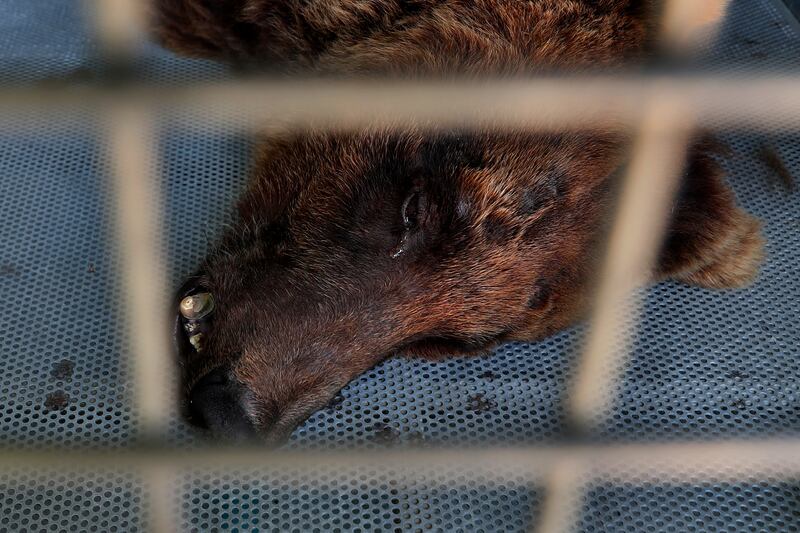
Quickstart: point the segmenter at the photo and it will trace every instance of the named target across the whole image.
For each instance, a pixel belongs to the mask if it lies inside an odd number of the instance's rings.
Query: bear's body
[[[574,322],[586,308],[607,220],[615,176],[625,162],[626,134],[610,128],[558,134],[480,129],[455,132],[375,127],[355,132],[302,131],[264,141],[249,186],[239,202],[239,219],[179,294],[211,293],[217,306],[203,324],[204,342],[199,352],[177,328],[191,416],[220,434],[253,433],[277,442],[355,376],[397,351],[427,356],[482,352],[500,341],[538,339]],[[642,55],[651,38],[653,6],[636,0],[292,0],[157,0],[156,33],[166,45],[188,54],[268,66],[282,71],[391,76],[518,75],[556,67],[569,70],[617,67]],[[690,151],[685,178],[655,275],[716,288],[737,287],[755,276],[763,251],[758,222],[739,209],[705,143],[698,140]]]

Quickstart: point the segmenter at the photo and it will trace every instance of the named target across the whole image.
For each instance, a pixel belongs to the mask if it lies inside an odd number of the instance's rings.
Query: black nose
[[[218,368],[204,376],[194,385],[189,394],[187,408],[189,420],[193,424],[209,429],[216,438],[231,441],[246,441],[254,439],[256,435],[254,426],[247,415],[243,405],[245,387],[230,377],[230,373],[226,369]]]

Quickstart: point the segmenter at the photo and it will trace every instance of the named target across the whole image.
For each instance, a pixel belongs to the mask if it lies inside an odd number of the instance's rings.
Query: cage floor
[[[128,358],[129,334],[121,327],[119,257],[114,239],[110,169],[99,130],[91,126],[53,120],[41,122],[39,130],[0,131],[0,339],[0,444],[11,447],[125,447],[136,440]],[[793,174],[800,177],[800,140],[796,134],[757,135],[732,131],[724,136],[735,154],[724,162],[741,204],[764,221],[768,259],[755,286],[742,291],[712,292],[671,283],[657,284],[647,292],[646,311],[612,416],[597,437],[613,441],[744,438],[800,433],[800,194],[786,189],[758,156],[762,146],[772,146]],[[567,434],[563,408],[568,380],[584,328],[576,327],[537,344],[505,344],[488,357],[430,362],[400,358],[390,359],[347,386],[329,407],[315,414],[293,434],[289,447],[303,448],[556,443]],[[297,482],[250,472],[207,474],[185,478],[176,493],[182,527],[193,530],[363,530],[523,531],[536,518],[541,492],[518,481],[447,484],[434,472],[411,488],[385,480],[370,482],[333,478]],[[800,484],[767,479],[762,483],[596,487],[588,493],[579,525],[581,531],[800,531]],[[251,146],[247,138],[228,129],[201,132],[164,123],[158,148],[166,225],[162,237],[173,283],[191,271],[224,221],[246,177]],[[134,477],[119,475],[46,478],[42,472],[19,471],[0,474],[0,531],[68,530],[133,531],[144,528],[144,491]],[[7,0],[0,4],[0,84],[80,82],[96,75],[95,47],[76,3],[68,0]],[[743,71],[800,71],[800,28],[783,5],[775,0],[733,0],[720,37],[705,62],[709,68]],[[148,45],[141,75],[163,83],[226,77],[224,67],[203,61],[181,59]],[[177,446],[198,446],[198,437],[176,419],[167,436]]]

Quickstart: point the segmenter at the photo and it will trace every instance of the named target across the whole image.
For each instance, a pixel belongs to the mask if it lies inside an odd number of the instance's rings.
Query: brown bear
[[[342,386],[396,352],[427,357],[482,353],[501,341],[540,339],[576,321],[586,309],[617,175],[626,161],[627,133],[613,128],[543,133],[482,127],[458,131],[376,126],[357,131],[297,131],[264,140],[248,185],[238,204],[238,219],[177,294],[175,329],[189,419],[222,437],[283,441],[310,413],[326,404]],[[418,77],[461,75],[517,76],[552,70],[610,69],[641,60],[649,48],[658,7],[654,2],[627,0],[155,0],[155,34],[166,46],[186,54],[267,67],[273,72]],[[737,288],[754,279],[763,253],[759,222],[738,208],[708,143],[698,139],[690,151],[655,275],[712,288]]]

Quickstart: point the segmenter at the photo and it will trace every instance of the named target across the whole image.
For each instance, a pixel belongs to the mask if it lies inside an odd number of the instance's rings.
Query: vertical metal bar
[[[546,486],[546,492],[540,520],[533,531],[540,533],[565,533],[575,530],[582,505],[585,490],[584,469],[574,461],[563,460],[554,467]]]
[[[636,287],[649,277],[668,224],[669,210],[684,166],[691,133],[692,122],[684,108],[666,94],[655,95],[642,120],[611,233],[585,351],[576,375],[569,412],[576,423],[586,427],[601,421],[609,411],[630,347],[633,330],[638,321],[641,304],[639,295],[632,294]],[[728,4],[728,0],[667,0],[660,35],[663,50],[668,53],[683,54],[692,50],[703,36],[711,38]],[[550,483],[540,529],[546,533],[572,531],[582,501],[583,489],[573,464],[556,470]]]
[[[126,290],[120,309],[125,329],[132,333],[130,337],[134,377],[133,393],[141,433],[145,440],[152,440],[163,433],[172,411],[170,351],[166,340],[166,284],[163,276],[164,266],[159,250],[159,234],[161,227],[160,204],[157,200],[153,152],[154,134],[148,110],[120,104],[109,115],[107,125],[114,168],[118,231],[122,266],[121,271]],[[138,0],[85,0],[92,16],[102,45],[102,57],[114,68],[128,69],[132,64],[137,44],[144,34],[147,1]],[[175,531],[171,496],[169,486],[171,475],[169,469],[143,468],[150,532],[165,533]]]
[[[161,434],[171,413],[170,407],[175,403],[170,392],[172,368],[167,336],[166,297],[163,262],[159,252],[158,234],[161,227],[160,204],[156,199],[151,143],[154,138],[147,111],[131,107],[119,107],[110,114],[108,123],[116,182],[117,218],[122,264],[122,274],[126,288],[125,299],[120,306],[126,330],[131,332],[131,351],[135,370],[134,393],[142,432],[146,438]]]
[[[115,181],[118,231],[125,296],[119,307],[125,329],[132,333],[130,337],[134,376],[133,392],[141,433],[145,440],[151,440],[163,434],[175,403],[170,392],[173,382],[166,333],[166,284],[163,276],[164,266],[160,253],[158,235],[161,229],[160,204],[157,200],[153,152],[154,133],[149,111],[120,103],[112,109],[107,122]],[[145,33],[147,1],[138,0],[85,0],[99,36],[102,56],[112,68],[127,70],[132,66],[137,44]],[[171,469],[145,467],[142,473],[144,477],[150,532],[165,533],[175,531],[170,487]]]
[[[172,533],[178,531],[177,520],[175,505],[177,501],[175,497],[176,493],[172,484],[174,480],[174,473],[171,469],[167,469],[151,466],[144,470],[146,495],[148,503],[147,511],[148,517],[148,530],[152,533]]]
[[[670,207],[679,177],[684,166],[686,149],[689,141],[691,121],[680,105],[667,95],[656,95],[645,117],[635,144],[631,163],[626,177],[610,239],[586,347],[577,373],[571,400],[571,413],[579,424],[587,425],[601,418],[608,410],[615,387],[625,359],[631,332],[638,316],[639,300],[631,296],[633,290],[648,279],[667,224]]]
[[[147,7],[152,0],[84,0],[89,15],[96,30],[102,46],[102,51],[105,56],[124,59],[132,57],[138,43],[146,33]]]
[[[664,49],[671,52],[684,53],[691,50],[702,40],[709,40],[715,35],[719,21],[725,12],[730,0],[669,0],[665,3],[663,16],[661,22],[661,40]]]
[[[172,379],[170,353],[165,334],[165,290],[163,261],[158,251],[158,233],[161,227],[160,205],[156,198],[151,144],[154,138],[149,116],[146,111],[130,107],[120,107],[111,113],[108,124],[116,179],[117,222],[122,264],[121,272],[127,289],[120,310],[125,327],[132,333],[130,346],[134,371],[133,392],[141,435],[145,440],[154,440],[164,432],[175,405],[170,390]],[[174,531],[171,498],[168,488],[170,472],[164,469],[144,468],[150,531],[161,533]]]

